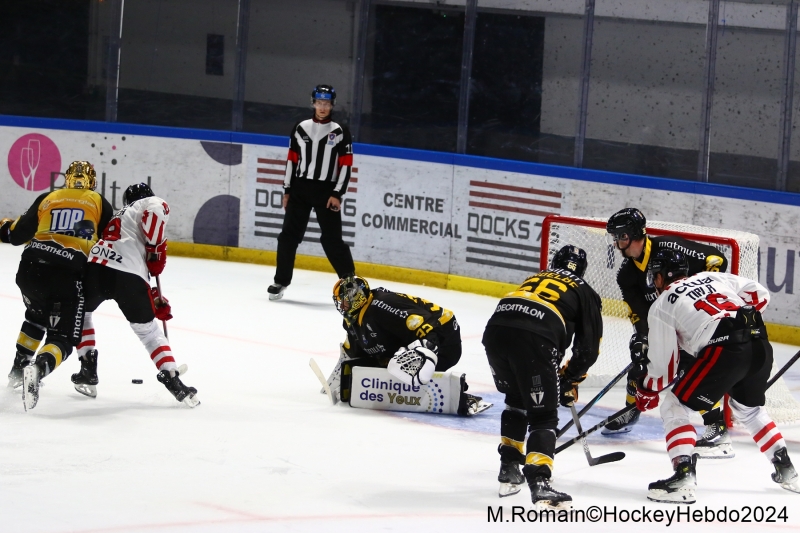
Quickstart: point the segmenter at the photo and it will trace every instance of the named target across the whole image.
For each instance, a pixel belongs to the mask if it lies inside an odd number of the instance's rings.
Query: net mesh
[[[543,237],[542,266],[549,265],[554,254],[562,247],[569,244],[579,247],[586,251],[588,264],[584,278],[600,296],[603,302],[604,334],[597,363],[592,368],[583,386],[602,387],[630,363],[628,344],[634,329],[628,318],[628,310],[615,279],[622,262],[622,256],[606,238],[606,219],[595,218],[552,217],[546,219]],[[758,280],[758,257],[759,237],[751,233],[670,222],[648,221],[647,230],[650,236],[675,235],[714,246],[727,258],[730,272],[754,280]],[[786,423],[800,420],[800,405],[792,396],[783,379],[779,379],[767,392],[767,408],[774,421]],[[774,364],[772,374],[778,370]]]

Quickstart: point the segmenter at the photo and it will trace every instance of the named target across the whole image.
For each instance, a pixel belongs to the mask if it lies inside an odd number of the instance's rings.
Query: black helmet
[[[646,234],[646,219],[639,209],[633,208],[626,208],[617,212],[610,217],[607,223],[607,233],[614,236],[626,234],[630,239],[636,239],[640,238]]]
[[[556,269],[564,269],[572,272],[579,277],[583,277],[587,266],[587,257],[586,252],[582,249],[572,245],[566,245],[559,250],[553,257],[551,263],[551,268]]]
[[[330,101],[331,105],[334,106],[336,98],[336,91],[331,85],[327,84],[319,84],[312,90],[311,95],[311,101],[312,105],[316,100],[326,100]]]
[[[138,184],[130,185],[125,191],[122,198],[123,204],[127,206],[138,200],[149,197],[155,196],[148,184],[144,183],[140,183]]]
[[[654,281],[656,273],[660,273],[667,284],[671,283],[677,279],[688,276],[689,268],[688,259],[684,253],[673,249],[660,249],[650,259],[647,272],[647,281],[649,286],[655,286]]]

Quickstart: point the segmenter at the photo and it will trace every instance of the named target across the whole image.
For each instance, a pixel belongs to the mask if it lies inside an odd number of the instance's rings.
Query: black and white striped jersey
[[[332,195],[339,198],[346,192],[351,175],[351,169],[353,160],[351,135],[347,128],[331,120],[319,121],[312,118],[298,123],[294,128],[291,135],[284,182],[285,193],[289,193],[293,180],[306,179],[333,183]]]

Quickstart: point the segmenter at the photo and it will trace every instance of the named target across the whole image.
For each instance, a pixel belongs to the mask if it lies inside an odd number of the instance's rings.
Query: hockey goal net
[[[541,269],[547,268],[554,254],[562,247],[568,244],[580,247],[586,252],[588,264],[584,278],[601,297],[603,304],[604,333],[598,360],[590,371],[585,384],[591,387],[603,387],[630,363],[628,343],[634,330],[628,316],[628,308],[623,299],[615,278],[623,260],[620,252],[606,241],[606,219],[567,217],[551,215],[544,219],[542,229]],[[647,230],[649,236],[673,235],[714,246],[727,258],[729,272],[758,281],[758,259],[759,237],[751,233],[670,222],[648,221]],[[767,408],[774,421],[786,423],[800,420],[800,405],[792,396],[784,381],[780,378],[767,392]],[[773,374],[779,369],[773,366]]]

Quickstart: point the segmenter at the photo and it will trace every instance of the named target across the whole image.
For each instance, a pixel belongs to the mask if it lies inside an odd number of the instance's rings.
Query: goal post
[[[557,215],[549,215],[543,220],[541,245],[540,266],[542,270],[548,268],[553,255],[562,247],[568,244],[582,248],[587,253],[587,268],[583,278],[602,298],[604,333],[597,362],[590,370],[585,385],[599,387],[604,386],[630,362],[628,343],[634,329],[628,317],[630,310],[623,300],[616,278],[624,257],[607,239],[606,225],[607,219],[594,217],[568,217]],[[728,261],[728,272],[758,281],[759,238],[755,234],[733,230],[659,221],[647,221],[647,232],[649,236],[671,235],[714,246]],[[790,422],[800,419],[800,407],[781,378],[767,392],[767,407],[775,422]],[[773,366],[773,373],[778,369]]]

